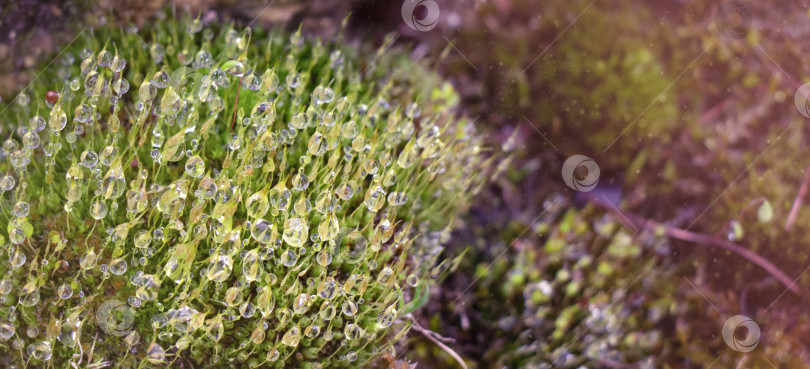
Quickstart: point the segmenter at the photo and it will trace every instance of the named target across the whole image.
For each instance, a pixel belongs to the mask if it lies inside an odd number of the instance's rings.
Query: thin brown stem
[[[237,93],[236,95],[234,109],[232,123],[230,133],[233,134],[233,127],[234,127],[237,115],[238,103],[239,95],[242,83],[244,77],[243,75],[240,79],[239,85],[237,87]]]
[[[797,296],[804,297],[804,291],[797,286],[795,281],[773,264],[762,256],[750,250],[728,241],[707,235],[693,232],[678,228],[651,220],[634,214],[622,211],[615,207],[612,207],[593,197],[588,197],[589,201],[595,205],[617,215],[617,219],[628,228],[641,230],[663,228],[666,235],[676,239],[693,243],[720,248],[735,253],[760,267],[770,274]]]
[[[802,206],[803,200],[806,195],[810,182],[810,166],[805,168],[805,175],[804,177],[798,193],[794,201],[789,214],[787,220],[785,224],[785,230],[789,231],[796,219],[798,215],[799,210]]]
[[[412,317],[411,318],[414,324],[413,324],[412,328],[421,333],[430,340],[451,356],[452,358],[456,360],[463,369],[468,369],[464,361],[461,356],[449,347],[445,345],[442,341],[448,340],[442,337],[437,333],[424,328]],[[442,339],[436,338],[438,337]]]

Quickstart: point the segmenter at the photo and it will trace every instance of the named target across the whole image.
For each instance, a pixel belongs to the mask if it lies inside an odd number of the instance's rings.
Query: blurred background
[[[810,279],[810,199],[805,198],[810,179],[810,141],[808,92],[810,12],[806,1],[726,2],[703,0],[490,0],[312,0],[142,0],[10,0],[0,6],[0,95],[6,104],[77,34],[107,24],[146,28],[168,8],[201,16],[201,20],[294,30],[300,26],[309,37],[331,38],[348,15],[348,34],[356,40],[378,46],[389,33],[416,58],[428,58],[461,94],[461,113],[474,119],[492,147],[512,153],[499,159],[505,174],[494,179],[448,245],[448,256],[467,252],[459,268],[431,292],[431,302],[414,316],[424,329],[414,330],[398,350],[399,356],[376,364],[385,368],[810,368],[810,323],[806,306]]]

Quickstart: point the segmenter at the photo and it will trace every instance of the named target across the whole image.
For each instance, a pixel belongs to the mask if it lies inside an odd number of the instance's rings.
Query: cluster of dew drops
[[[145,41],[134,29],[87,49],[61,56],[54,80],[37,82],[49,90],[19,94],[11,110],[19,123],[2,144],[2,163],[8,170],[0,176],[0,219],[8,221],[0,268],[0,342],[24,354],[24,360],[51,361],[57,344],[73,354],[61,360],[81,361],[91,339],[86,332],[124,341],[126,354],[154,364],[167,363],[184,350],[203,349],[213,362],[234,360],[277,367],[293,361],[313,366],[358,365],[363,359],[387,349],[407,332],[408,324],[399,318],[426,283],[450,266],[439,258],[455,214],[470,203],[486,169],[480,158],[482,149],[472,127],[441,112],[423,113],[408,86],[422,77],[384,72],[396,68],[395,59],[379,58],[371,70],[362,70],[339,47],[306,40],[298,32],[289,37],[271,33],[258,42],[250,30],[224,29],[219,36],[192,19],[171,40]],[[93,309],[109,299],[122,300],[135,316],[134,324],[112,332],[98,329]]]

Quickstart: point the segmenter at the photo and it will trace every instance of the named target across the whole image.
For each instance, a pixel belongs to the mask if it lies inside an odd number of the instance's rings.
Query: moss
[[[529,233],[500,246],[504,248],[497,261],[475,274],[477,278],[472,290],[474,298],[459,297],[458,306],[438,308],[445,314],[444,324],[434,328],[461,341],[452,347],[460,347],[482,368],[511,367],[518,368],[585,367],[602,367],[611,363],[634,363],[646,367],[669,358],[679,345],[665,336],[669,326],[689,299],[678,301],[674,295],[676,286],[669,282],[676,271],[675,266],[660,256],[670,248],[662,238],[649,234],[632,237],[610,216],[590,208],[582,210],[566,209],[569,205],[562,197],[550,203],[538,223],[548,225],[549,233]],[[456,327],[454,322],[466,316],[475,330],[469,331]],[[638,253],[616,253],[612,251],[619,244],[637,249]],[[464,262],[459,276],[451,276],[447,285],[466,280]],[[476,263],[488,256],[474,253],[466,263]],[[539,248],[542,243],[561,244],[559,248]]]
[[[807,75],[802,63],[807,49],[780,25],[806,22],[807,11],[794,3],[776,8],[761,4],[745,4],[755,20],[746,37],[738,39],[724,36],[713,17],[718,3],[696,0],[650,6],[634,1],[606,3],[581,1],[542,5],[540,13],[536,3],[518,0],[482,5],[466,16],[463,29],[453,42],[465,55],[447,63],[449,72],[474,81],[464,89],[466,102],[505,125],[532,123],[545,135],[541,137],[528,127],[514,129],[527,136],[523,167],[545,166],[546,171],[534,171],[539,180],[525,180],[520,168],[512,168],[503,192],[546,193],[560,188],[558,167],[570,154],[588,154],[601,166],[602,182],[622,188],[624,195],[617,207],[664,223],[732,241],[760,253],[806,288],[810,278],[803,273],[807,263],[807,200],[799,207],[797,220],[788,231],[784,226],[806,174],[807,132],[791,98]],[[636,298],[659,301],[648,312],[665,311],[659,346],[644,348],[632,328],[645,320],[643,313],[626,319],[620,362],[637,364],[634,348],[657,353],[643,361],[661,367],[732,367],[742,365],[769,367],[768,360],[804,367],[803,359],[787,358],[782,352],[807,353],[800,341],[805,332],[794,324],[807,319],[800,301],[774,282],[763,270],[737,255],[703,245],[673,241],[674,254],[666,259],[665,280],[655,281],[666,292],[641,291]],[[479,299],[493,297],[464,312],[485,311],[488,320],[514,322],[524,304],[507,298],[522,285],[500,287],[510,268],[525,269],[532,252],[540,254],[534,265],[546,265],[573,246],[566,242],[582,242],[574,222],[564,219],[532,226],[540,237],[525,247],[526,239],[511,232],[498,240],[515,249],[505,255],[519,254],[483,273],[483,266],[469,267],[468,274],[495,278],[479,290]],[[589,283],[560,283],[555,294],[595,299],[636,276],[633,260],[647,255],[634,230],[601,229],[607,225],[597,220],[600,214],[573,212],[568,216],[586,218],[607,248],[575,245],[597,270],[586,273]],[[561,337],[577,317],[550,298],[537,297],[534,291],[527,300],[548,307],[563,328],[520,337],[529,351],[506,346],[520,336],[504,334],[485,355],[470,343],[484,344],[452,324],[443,328],[448,335],[465,337],[456,347],[490,367],[518,366],[531,362],[559,367],[547,359],[558,346],[544,343],[548,336]],[[728,348],[719,335],[724,321],[735,313],[746,313],[763,326],[763,339],[757,352],[744,355]],[[710,304],[687,283],[677,283],[685,276],[693,280],[716,306]],[[774,215],[762,218],[757,210],[769,203]],[[572,352],[573,368],[588,357]],[[482,251],[477,260],[487,267],[489,254]],[[589,367],[621,366],[608,363],[588,362]],[[490,325],[486,337],[502,333]],[[548,273],[543,279],[557,281],[557,273]],[[478,66],[473,74],[466,59]],[[547,137],[559,152],[543,141]],[[604,150],[618,136],[615,146]]]
[[[173,20],[173,15],[142,30],[102,28],[68,46],[52,68],[44,67],[41,76],[0,113],[9,137],[3,144],[1,170],[3,237],[0,326],[5,365],[35,363],[64,368],[106,361],[117,367],[141,367],[183,363],[209,367],[355,367],[393,350],[392,344],[407,332],[410,323],[399,316],[425,304],[427,287],[453,264],[442,260],[442,249],[457,216],[466,209],[488,172],[474,128],[452,114],[457,99],[448,84],[388,41],[375,52],[345,45],[341,35],[327,42],[304,39],[303,35],[200,24],[199,19]]]

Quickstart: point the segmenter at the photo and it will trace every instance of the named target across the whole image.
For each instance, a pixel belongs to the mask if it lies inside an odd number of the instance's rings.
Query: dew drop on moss
[[[0,340],[6,341],[13,337],[16,332],[16,330],[14,326],[10,324],[6,323],[0,323]]]
[[[155,343],[151,343],[147,350],[147,359],[150,363],[155,364],[163,364],[166,357],[164,349],[159,344]]]
[[[150,102],[156,98],[157,92],[157,88],[150,82],[146,81],[139,87],[138,95],[141,100],[145,102]]]
[[[336,282],[333,277],[329,277],[320,283],[317,288],[317,295],[326,300],[330,300],[334,298],[336,294],[337,290]]]
[[[341,310],[343,314],[349,317],[351,317],[357,314],[358,307],[356,303],[354,301],[348,300],[342,304],[342,306]]]
[[[143,275],[139,281],[140,286],[136,290],[136,297],[142,300],[147,301],[152,301],[157,297],[158,291],[160,285],[157,277],[153,275]]]
[[[344,330],[344,334],[347,340],[355,340],[359,339],[362,335],[363,331],[360,327],[353,323],[350,323],[345,326]]]
[[[209,263],[207,271],[207,275],[208,279],[214,282],[223,282],[228,279],[232,271],[233,267],[233,262],[231,257],[227,255],[221,254],[214,254]]]
[[[36,305],[40,300],[40,293],[38,289],[32,284],[27,284],[29,285],[24,286],[21,292],[19,299],[20,304],[24,306],[31,307]]]
[[[24,254],[18,250],[11,255],[9,261],[13,267],[17,268],[21,266],[25,263],[26,259],[26,258],[25,254]],[[12,232],[15,234],[18,232]]]
[[[391,192],[388,196],[388,201],[389,205],[396,207],[405,204],[407,201],[407,196],[408,195],[403,192]]]
[[[12,287],[13,285],[11,281],[7,279],[3,279],[1,280],[0,281],[0,295],[6,295],[11,292]]]
[[[270,362],[274,362],[278,360],[280,356],[279,350],[275,348],[270,348],[266,356],[266,359]]]
[[[262,268],[261,261],[258,254],[257,250],[251,250],[243,257],[242,262],[242,274],[245,279],[249,282],[257,281],[260,277],[260,272]]]
[[[186,160],[185,167],[185,173],[194,178],[200,178],[204,175],[205,169],[205,164],[203,160],[200,156],[195,155]]]
[[[300,218],[289,218],[284,223],[283,240],[292,247],[301,247],[307,240],[309,233],[309,227],[305,220]]]
[[[293,347],[298,346],[301,336],[300,329],[298,326],[294,326],[283,335],[282,339],[282,343],[288,346]]]
[[[52,355],[52,349],[50,341],[43,341],[36,344],[33,351],[32,356],[38,360],[45,361],[49,361]]]
[[[90,270],[95,267],[97,260],[98,259],[96,254],[93,250],[89,250],[80,260],[80,266],[84,271]]]
[[[90,214],[94,219],[99,220],[103,219],[107,214],[108,210],[107,206],[105,202],[99,199],[97,199],[91,204],[90,209]]]
[[[383,328],[387,328],[391,326],[393,322],[396,317],[397,313],[394,306],[390,306],[383,311],[379,313],[377,319],[377,323]]]
[[[231,60],[224,63],[221,67],[222,71],[237,77],[241,77],[244,73],[245,69],[244,64],[240,61],[235,60]]]
[[[170,79],[169,74],[164,71],[158,71],[152,76],[151,83],[155,88],[163,89],[167,87]],[[143,98],[142,98],[144,100],[148,100]],[[150,100],[152,99],[147,99]]]
[[[414,287],[415,287],[418,285],[419,281],[418,276],[417,276],[414,274],[409,274],[406,278],[406,282],[409,286]]]
[[[64,300],[68,299],[73,296],[73,291],[72,287],[68,284],[63,284],[58,287],[57,291],[57,295],[60,299],[64,299]]]
[[[152,233],[147,230],[139,230],[135,235],[134,239],[134,243],[137,248],[145,248],[149,246],[151,242],[152,238]]]
[[[273,224],[263,219],[257,219],[253,224],[251,230],[251,237],[258,242],[264,244],[273,241]]]
[[[291,267],[295,265],[298,259],[298,257],[297,253],[292,250],[287,250],[282,253],[281,259],[280,257],[281,264],[287,267]]]
[[[126,336],[125,341],[126,344],[131,347],[136,345],[140,340],[140,336],[138,332],[133,330]]]
[[[125,273],[127,269],[127,261],[121,258],[111,260],[110,264],[109,269],[112,274],[117,275],[121,275]]]
[[[246,203],[247,212],[250,217],[256,218],[264,216],[269,209],[269,203],[267,199],[266,193],[261,191],[253,194],[249,197]]]

